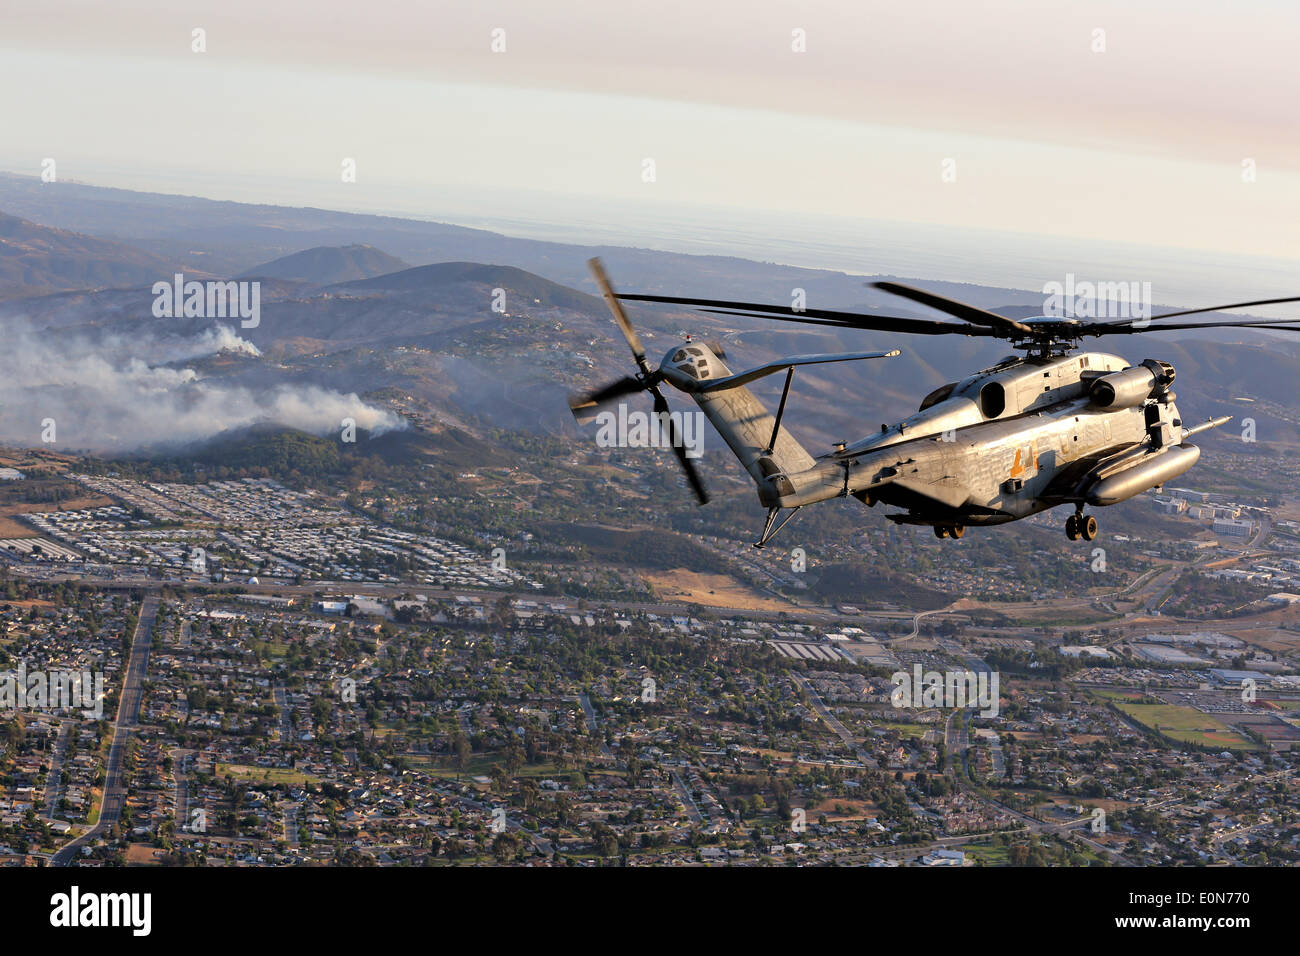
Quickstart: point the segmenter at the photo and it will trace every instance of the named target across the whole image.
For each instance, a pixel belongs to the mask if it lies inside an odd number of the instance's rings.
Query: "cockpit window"
[[[919,410],[923,411],[927,409],[941,401],[946,400],[952,393],[955,388],[957,383],[948,383],[933,391],[924,398],[920,405]]]

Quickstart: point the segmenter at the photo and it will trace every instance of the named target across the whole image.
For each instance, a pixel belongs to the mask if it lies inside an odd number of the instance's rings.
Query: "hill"
[[[273,278],[297,281],[318,285],[327,285],[369,278],[408,269],[409,263],[366,244],[354,244],[346,246],[319,246],[273,260],[244,271],[238,278]]]
[[[38,224],[0,212],[0,300],[27,297],[70,290],[149,285],[169,277],[182,268],[177,263],[124,244]]]
[[[412,268],[389,274],[340,284],[341,288],[351,291],[377,291],[407,293],[440,293],[458,286],[470,285],[483,289],[501,288],[521,298],[529,307],[560,308],[595,315],[604,314],[604,304],[596,297],[564,286],[518,268],[469,262],[446,262]],[[512,308],[508,295],[505,305],[508,311]]]

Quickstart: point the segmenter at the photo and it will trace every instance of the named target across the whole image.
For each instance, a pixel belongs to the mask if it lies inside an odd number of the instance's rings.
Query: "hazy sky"
[[[0,80],[9,92],[0,113],[0,167],[33,174],[51,156],[62,179],[226,198],[432,215],[453,204],[505,216],[522,192],[563,195],[580,218],[591,218],[605,200],[720,206],[971,226],[1300,258],[1300,72],[1295,67],[1300,5],[1288,0],[1196,0],[911,2],[712,0],[633,2],[574,0],[425,3],[379,0],[166,2],[162,0],[56,0],[3,11]],[[356,159],[357,182],[342,182],[343,159]],[[206,53],[191,50],[193,29],[206,30]],[[942,180],[945,159],[955,160],[955,183]],[[505,52],[491,50],[496,28],[504,30]],[[792,50],[795,30],[804,30],[806,52]],[[654,160],[655,182],[642,181],[646,159]],[[1242,181],[1245,160],[1255,164],[1255,182]]]

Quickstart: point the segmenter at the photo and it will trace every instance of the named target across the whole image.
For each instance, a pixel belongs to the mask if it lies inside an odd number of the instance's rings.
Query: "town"
[[[1295,743],[1300,740],[1296,524],[1288,501],[1278,509],[1214,503],[1183,521],[1222,521],[1221,507],[1252,515],[1251,537],[1206,525],[1205,538],[1173,547],[1115,534],[1105,574],[1085,564],[1088,587],[988,593],[983,597],[920,610],[865,593],[857,602],[825,601],[801,578],[807,555],[755,551],[741,540],[704,533],[690,539],[732,574],[613,576],[600,589],[582,560],[566,565],[529,534],[449,538],[396,526],[374,516],[403,514],[401,499],[368,502],[264,478],[155,483],[67,469],[67,503],[14,512],[0,550],[0,668],[102,675],[103,716],[32,706],[5,715],[0,780],[0,863],[19,865],[815,865],[1276,864],[1300,860]],[[892,691],[915,673],[994,677],[996,707],[902,705]],[[900,538],[893,529],[857,533],[846,549],[923,562],[922,537]],[[962,576],[974,598],[987,578],[972,562]],[[497,487],[471,474],[464,487],[496,501]]]

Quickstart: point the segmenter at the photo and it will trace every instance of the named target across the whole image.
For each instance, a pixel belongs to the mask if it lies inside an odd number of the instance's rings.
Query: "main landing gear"
[[[1083,514],[1081,510],[1067,518],[1065,530],[1068,538],[1073,541],[1081,537],[1086,541],[1093,541],[1098,533],[1098,523],[1095,517]]]
[[[963,525],[957,524],[952,525],[938,525],[934,526],[934,531],[937,537],[942,539],[950,537],[954,539],[960,539],[964,534],[965,529]]]

